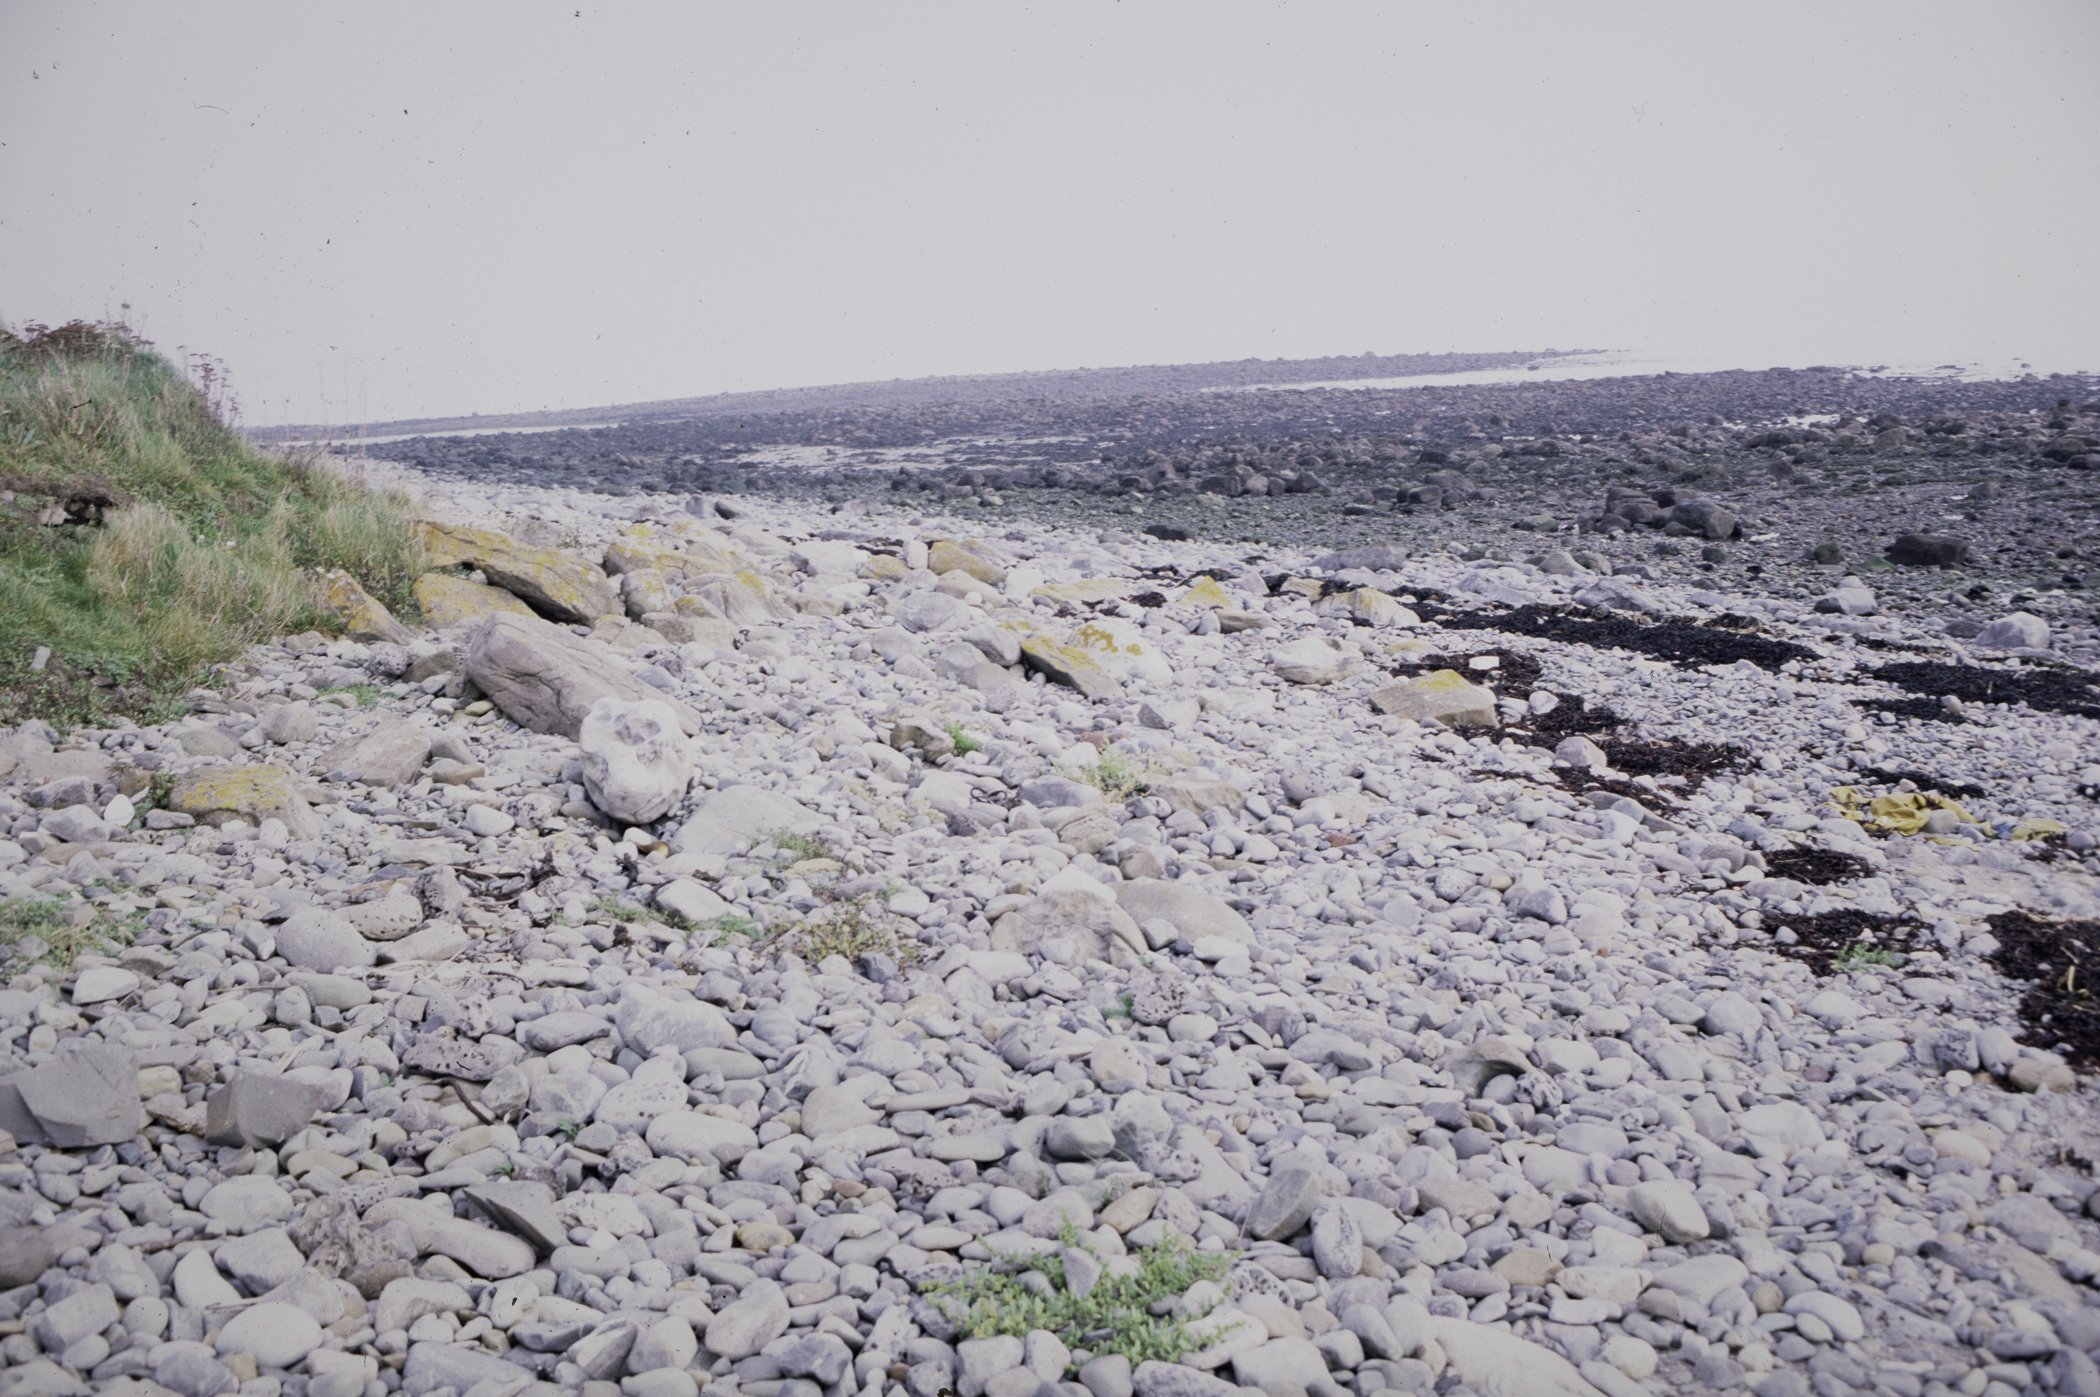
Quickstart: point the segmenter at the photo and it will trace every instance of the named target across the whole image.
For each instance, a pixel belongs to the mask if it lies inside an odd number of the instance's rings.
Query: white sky
[[[2086,1],[1531,5],[1132,3],[799,5],[135,4],[10,0],[0,8],[0,316],[12,324],[131,312],[151,338],[224,357],[252,422],[360,420],[593,405],[751,388],[936,374],[1343,353],[1606,347],[1769,364],[2031,360],[2038,370],[2100,369],[2100,7]]]

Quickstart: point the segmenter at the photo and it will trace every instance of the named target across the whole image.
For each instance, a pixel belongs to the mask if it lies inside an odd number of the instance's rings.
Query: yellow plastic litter
[[[2005,836],[2010,840],[2039,840],[2065,833],[2067,828],[2060,822],[2046,817],[2018,821]]]
[[[1830,796],[1842,817],[1890,832],[1911,835],[1921,831],[1929,814],[1936,809],[1952,811],[1964,823],[1980,823],[1957,802],[1938,793],[1916,792],[1891,794],[1869,797],[1860,789],[1848,786],[1834,789]]]

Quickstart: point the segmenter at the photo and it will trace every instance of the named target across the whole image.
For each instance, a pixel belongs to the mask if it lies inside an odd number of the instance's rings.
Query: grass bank
[[[147,720],[257,638],[325,625],[310,570],[345,568],[391,608],[409,609],[409,586],[424,564],[410,532],[407,499],[348,479],[320,458],[266,454],[243,439],[200,385],[122,326],[76,324],[0,332],[0,724],[35,717],[78,723],[116,712]],[[39,649],[51,651],[43,670],[31,668]]]

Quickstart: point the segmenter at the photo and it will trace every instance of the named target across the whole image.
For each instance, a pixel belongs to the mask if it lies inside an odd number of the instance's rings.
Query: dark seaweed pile
[[[1432,654],[1399,662],[1388,667],[1388,672],[1399,678],[1409,678],[1446,669],[1455,671],[1477,682],[1491,685],[1499,697],[1527,699],[1541,677],[1541,666],[1538,660],[1528,655],[1498,648],[1493,650],[1455,655]],[[1494,669],[1483,671],[1471,669],[1472,659],[1491,655],[1499,662]]]
[[[2024,703],[2032,709],[2100,718],[2100,690],[2095,690],[2095,675],[2082,671],[2055,669],[2004,670],[1913,660],[1884,666],[1872,671],[1874,677],[1911,692],[1936,697],[1950,695],[1968,703]]]
[[[1607,736],[1594,739],[1606,754],[1613,768],[1633,776],[1680,776],[1693,779],[1703,777],[1741,764],[1748,755],[1744,749],[1723,744],[1689,742],[1681,740]]]
[[[1869,711],[1889,713],[1901,717],[1948,724],[1962,724],[1968,721],[1965,717],[1948,711],[1937,699],[1917,698],[1887,699],[1883,698],[1848,699],[1853,706]]]
[[[1831,850],[1798,848],[1766,855],[1767,871],[1774,878],[1784,878],[1812,886],[1824,886],[1837,882],[1860,878],[1871,872],[1871,867],[1866,861],[1855,856]]]
[[[1980,798],[1987,794],[1984,788],[1970,783],[1943,780],[1928,773],[1909,769],[1873,767],[1865,774],[1892,785],[1909,780],[1918,791],[1934,792],[1954,798]]]
[[[1781,928],[1792,931],[1797,939],[1790,943],[1775,939],[1760,943],[1764,949],[1809,964],[1817,976],[1829,975],[1840,968],[1837,962],[1851,950],[1893,952],[1906,956],[1917,950],[1930,948],[1929,929],[1913,918],[1868,913],[1852,909],[1839,909],[1813,916],[1777,914],[1768,918],[1766,929],[1775,935]]]
[[[2046,921],[2017,910],[1990,916],[1987,921],[2000,944],[1989,958],[2009,978],[2031,982],[2020,1006],[2023,1039],[2034,1046],[2063,1053],[2075,1065],[2100,1067],[2100,999],[2096,999],[2088,980],[2100,971],[2100,921]]]
[[[1799,644],[1768,638],[1738,629],[1676,621],[1645,623],[1579,608],[1551,608],[1533,604],[1506,611],[1437,611],[1432,619],[1449,630],[1493,630],[1603,649],[1618,648],[1662,659],[1689,668],[1747,660],[1765,670],[1776,671],[1789,660],[1810,661],[1819,658],[1813,650]]]

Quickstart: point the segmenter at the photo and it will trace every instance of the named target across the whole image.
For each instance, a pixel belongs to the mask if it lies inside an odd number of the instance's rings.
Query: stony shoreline
[[[134,935],[60,974],[23,942],[0,1006],[13,1065],[1,1078],[0,1395],[109,1392],[258,1397],[615,1397],[1130,1397],[1689,1392],[2100,1393],[2093,1113],[2074,1069],[2094,1060],[2065,926],[2100,919],[2089,677],[2090,631],[1992,611],[1965,637],[1830,576],[1812,597],[1716,577],[1585,565],[1590,538],[1540,539],[1535,562],[1369,542],[1360,552],[1232,545],[808,501],[602,494],[433,480],[423,490],[445,572],[417,590],[434,630],[411,634],[341,585],[352,640],[304,636],[253,652],[179,722],[65,734],[31,725],[0,739],[0,891],[65,926]],[[1132,1277],[1167,1243],[1219,1265],[1156,1312],[1195,1345],[1180,1362],[1130,1361],[1050,1330],[973,1338],[925,1287],[993,1270],[1059,1295]]]

